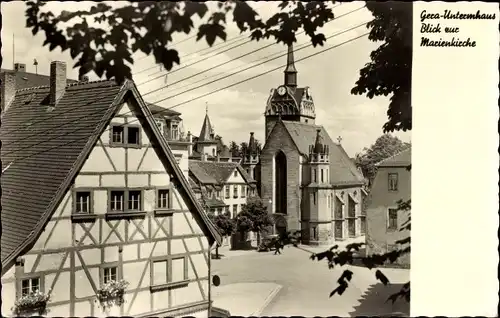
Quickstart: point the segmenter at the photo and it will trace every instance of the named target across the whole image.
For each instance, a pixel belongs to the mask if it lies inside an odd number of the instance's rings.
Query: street
[[[293,247],[285,247],[282,255],[274,255],[274,252],[264,253],[249,251],[232,255],[233,251],[228,251],[222,259],[213,261],[213,273],[220,276],[222,284],[218,287],[213,287],[214,293],[214,300],[217,304],[217,288],[231,290],[229,285],[240,286],[244,284],[258,286],[260,282],[264,286],[271,284],[282,287],[258,314],[262,316],[338,316],[379,315],[403,312],[409,312],[409,305],[400,299],[393,305],[385,302],[388,296],[399,290],[400,284],[409,281],[409,270],[397,269],[381,269],[394,285],[384,286],[375,279],[374,271],[359,267],[348,266],[354,274],[348,288],[342,296],[336,295],[329,297],[332,290],[336,288],[338,279],[345,267],[329,270],[325,262],[311,261],[309,252]],[[252,297],[251,295],[229,294],[233,306],[243,311],[249,302],[245,301],[245,297]],[[258,294],[258,288],[253,288],[254,292]],[[252,308],[247,312],[255,312]],[[231,312],[234,316],[240,314]],[[263,293],[268,291],[263,289]]]

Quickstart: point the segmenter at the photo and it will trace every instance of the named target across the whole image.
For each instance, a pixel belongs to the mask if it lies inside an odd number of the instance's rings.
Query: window
[[[221,197],[221,192],[222,191],[218,190],[216,192],[216,197],[219,198]]]
[[[111,191],[110,196],[110,210],[113,211],[123,211],[124,209],[123,205],[124,201],[124,191]]]
[[[389,173],[388,176],[388,185],[389,191],[398,191],[398,174],[396,173]]]
[[[313,196],[313,204],[316,205],[316,194],[314,191]]]
[[[105,284],[111,281],[117,281],[117,267],[107,267],[103,269],[103,283]]]
[[[140,128],[135,126],[129,126],[115,125],[111,127],[111,144],[126,145],[131,145],[135,146],[140,145]]]
[[[235,204],[233,206],[233,215],[236,215],[237,214],[238,206],[239,205]]]
[[[342,218],[343,220],[343,204],[337,197],[335,200],[335,219],[341,220]]]
[[[112,126],[112,143],[120,143],[120,144],[124,142],[124,127],[122,126]]]
[[[212,190],[208,190],[207,193],[208,198],[212,198],[213,194],[213,191]]]
[[[140,129],[137,127],[127,127],[127,143],[130,145],[139,145],[140,143]]]
[[[188,279],[188,274],[186,258],[184,257],[179,257],[173,259],[154,261],[152,264],[152,274],[151,276],[152,280],[151,285],[154,286],[159,287],[172,284],[186,282]]]
[[[313,173],[313,179],[316,184],[317,181],[317,172],[314,168]]]
[[[323,169],[321,169],[321,183],[325,182],[324,181],[324,176]]]
[[[234,177],[237,177],[238,176],[238,172],[236,169],[234,172]]]
[[[115,212],[122,212],[126,210],[129,211],[140,211],[142,208],[142,193],[140,190],[128,191],[118,190],[110,191],[110,205],[109,210]],[[127,198],[126,204],[125,203],[125,198]]]
[[[312,239],[315,240],[317,240],[317,230],[316,232],[317,228],[315,227],[312,228],[313,232],[313,236]]]
[[[388,212],[388,230],[397,230],[398,226],[397,213],[397,209],[389,209]]]
[[[244,198],[246,197],[246,187],[247,186],[243,185],[241,187],[241,197]]]
[[[21,281],[21,295],[24,296],[28,295],[32,293],[35,293],[40,291],[40,279],[38,276],[37,278],[33,278],[25,279]]]
[[[141,210],[141,191],[129,191],[128,200],[128,209],[136,211]]]
[[[236,186],[233,186],[233,198],[238,198],[238,186],[234,185]]]
[[[158,189],[157,202],[157,208],[162,209],[167,209],[171,208],[170,199],[170,190],[168,189],[160,189],[159,191]]]
[[[78,213],[90,213],[91,211],[91,193],[88,191],[82,192],[84,191],[78,191],[80,192],[76,192],[75,205],[75,212]]]
[[[225,189],[225,198],[228,199],[230,198],[230,190],[229,186],[226,186]]]
[[[164,133],[164,128],[163,121],[160,119],[156,118],[155,121],[156,124],[162,134]]]
[[[171,139],[174,140],[178,140],[179,138],[179,132],[178,125],[176,122],[174,125],[174,122],[171,126]]]
[[[348,206],[348,215],[350,218],[354,218],[355,216],[356,207],[356,203],[349,195]]]

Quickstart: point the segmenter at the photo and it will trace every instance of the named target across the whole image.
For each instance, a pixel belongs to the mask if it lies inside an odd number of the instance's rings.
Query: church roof
[[[318,129],[321,129],[322,143],[329,147],[330,173],[330,177],[331,183],[335,185],[346,184],[360,184],[364,183],[364,179],[341,145],[334,143],[328,133],[323,126],[314,125],[297,122],[285,121],[280,121],[289,133],[298,150],[303,156],[308,157],[309,151],[309,146],[315,143]]]

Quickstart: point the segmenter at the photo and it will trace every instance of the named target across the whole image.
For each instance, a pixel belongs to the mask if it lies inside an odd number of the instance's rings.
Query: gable
[[[298,153],[299,149],[297,147],[289,132],[284,125],[282,121],[277,121],[274,125],[269,134],[263,147],[261,152],[261,156],[266,154],[274,156],[274,153],[278,150],[282,150],[286,153],[293,151]]]
[[[151,141],[152,148],[161,162],[188,208],[194,215],[204,232],[211,241],[220,241],[220,235],[197,201],[182,171],[176,163],[175,157],[155,124],[151,113],[144,103],[133,83],[128,81],[120,87],[110,82],[87,83],[79,85],[73,89],[69,87],[55,108],[49,111],[42,104],[49,91],[43,89],[28,93],[35,95],[31,104],[24,104],[23,92],[17,94],[10,108],[4,115],[1,136],[8,146],[2,153],[2,161],[14,162],[2,176],[2,185],[4,192],[2,199],[2,220],[4,229],[1,244],[3,269],[9,266],[16,257],[34,243],[61,202],[83,166],[85,172],[94,169],[97,163],[94,158],[102,157],[102,151],[97,155],[96,145],[108,137],[110,132],[105,130],[109,123],[119,121],[114,114],[123,110],[121,106],[124,100],[129,101],[127,108],[139,119],[135,123],[144,129],[144,140]],[[33,121],[29,130],[23,131],[17,128]],[[119,161],[120,155],[114,154],[116,165],[125,164]],[[128,164],[133,167],[132,155]],[[158,159],[155,166],[159,168]],[[8,133],[16,130],[16,134]]]
[[[239,170],[235,167],[230,173],[228,178],[227,179],[226,183],[246,183],[245,178],[244,180],[243,176]]]

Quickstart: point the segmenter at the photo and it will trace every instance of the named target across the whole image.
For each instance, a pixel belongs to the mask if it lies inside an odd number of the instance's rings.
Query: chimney
[[[50,65],[50,105],[55,105],[60,99],[63,95],[65,91],[66,85],[66,63],[59,61],[53,61]]]
[[[188,149],[188,156],[192,156],[193,148],[193,140],[192,135],[190,131],[188,131],[187,136],[189,144]]]
[[[1,94],[0,98],[1,108],[1,112],[4,113],[8,109],[9,105],[12,101],[15,96],[16,90],[16,77],[15,73],[11,72],[3,72],[0,76],[0,80]]]
[[[26,65],[22,63],[15,63],[14,66],[14,71],[17,72],[26,72]]]

